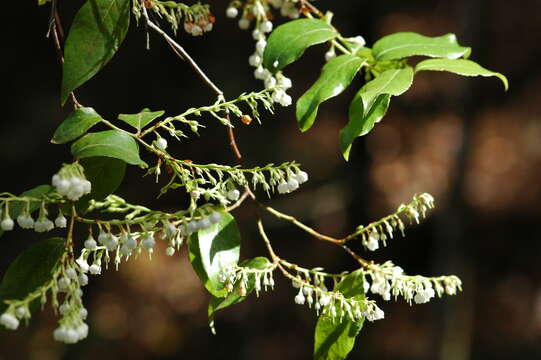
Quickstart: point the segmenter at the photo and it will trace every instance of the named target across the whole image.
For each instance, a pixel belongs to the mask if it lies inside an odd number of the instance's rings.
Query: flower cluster
[[[393,238],[394,234],[397,229],[404,235],[405,225],[400,215],[407,217],[412,222],[414,221],[418,223],[420,218],[425,218],[427,210],[434,208],[434,199],[430,194],[425,193],[414,196],[413,201],[406,205],[404,204],[400,205],[396,212],[388,216],[365,227],[360,226],[355,233],[350,236],[350,238],[362,236],[362,245],[370,251],[374,251],[380,248],[380,241],[385,247],[387,239]]]
[[[54,229],[56,224],[56,228],[66,228],[67,224],[67,220],[60,209],[54,222],[47,218],[48,213],[44,202],[41,203],[39,215],[35,221],[30,212],[30,201],[27,201],[21,213],[16,218],[17,224],[23,229],[32,229],[37,232],[46,232]],[[15,221],[10,217],[9,201],[6,201],[4,207],[5,211],[0,210],[0,216],[2,216],[2,220],[0,223],[0,229],[4,231],[12,231],[15,226]]]
[[[292,81],[280,72],[273,74],[262,66],[264,52],[267,45],[266,34],[270,33],[273,29],[273,25],[268,14],[268,6],[265,2],[256,1],[252,4],[245,7],[243,14],[239,22],[239,27],[244,30],[250,29],[251,20],[255,18],[256,24],[255,28],[252,32],[252,38],[256,41],[254,53],[248,58],[249,65],[255,68],[254,73],[255,78],[263,81],[266,89],[273,89],[272,98],[273,102],[277,103],[285,107],[291,105],[292,101],[291,96],[286,93],[286,90],[292,87]],[[273,1],[272,4],[277,8],[281,8],[283,14],[285,9],[287,9],[286,13],[291,14],[295,11],[298,18],[298,12],[295,4],[291,2]],[[235,18],[238,14],[237,8],[231,6],[225,11],[228,17]]]
[[[200,36],[207,32],[212,31],[215,20],[214,16],[210,15],[205,17],[201,17],[195,21],[184,21],[184,30],[189,34],[193,36]]]
[[[249,291],[255,290],[258,297],[260,292],[263,288],[266,292],[269,288],[274,290],[275,283],[273,277],[273,272],[276,267],[273,263],[268,263],[263,268],[255,268],[239,266],[234,264],[230,264],[223,266],[218,278],[226,290],[230,293],[236,290],[240,296],[246,296]]]
[[[300,171],[295,174],[290,175],[288,180],[286,182],[285,180],[278,185],[277,189],[280,194],[284,194],[289,193],[298,189],[300,185],[308,181],[308,175],[305,171]]]
[[[82,196],[91,192],[91,183],[85,178],[83,167],[77,163],[64,165],[60,171],[52,177],[52,184],[61,196],[66,197],[70,200],[75,201],[79,200]]]
[[[372,264],[365,274],[365,278],[363,286],[365,293],[371,292],[382,296],[383,300],[388,301],[393,297],[396,299],[401,296],[409,303],[423,304],[428,302],[436,296],[441,297],[444,293],[448,295],[455,295],[461,288],[461,280],[455,276],[444,276],[433,278],[418,276],[409,276],[404,274],[403,269],[389,261],[381,265]],[[366,278],[370,278],[371,282]]]

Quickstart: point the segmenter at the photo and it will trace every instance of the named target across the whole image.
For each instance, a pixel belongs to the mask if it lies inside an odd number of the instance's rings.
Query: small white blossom
[[[332,59],[336,57],[336,53],[335,53],[334,49],[332,49],[328,51],[325,54],[325,59],[326,61],[330,61]]]
[[[86,241],[85,239],[84,246],[85,248],[92,251],[96,249],[97,247],[97,243],[94,238],[90,236]]]
[[[303,305],[305,302],[305,298],[302,292],[302,287],[301,289],[297,295],[295,296],[294,300],[296,304]]]
[[[171,256],[174,255],[175,251],[174,247],[170,247],[172,246],[166,248],[166,254],[167,256]]]
[[[227,198],[232,201],[236,201],[239,199],[240,195],[240,194],[239,190],[235,189],[231,189],[233,190],[228,191],[226,195]]]
[[[269,33],[271,32],[273,28],[273,24],[271,21],[267,20],[263,22],[262,22],[260,26],[261,31],[265,33]]]
[[[61,228],[66,228],[67,224],[67,220],[62,213],[59,213],[58,217],[55,219],[55,223],[56,227]]]
[[[262,61],[261,57],[257,54],[254,54],[249,57],[249,62],[250,66],[256,67],[260,65],[261,65]]]
[[[0,317],[0,324],[2,325],[6,328],[11,330],[15,330],[17,329],[19,325],[19,321],[13,314],[9,313],[3,313]]]
[[[32,229],[34,226],[34,221],[32,217],[28,215],[24,215],[22,214],[17,217],[17,222],[21,228],[26,229]]]
[[[156,141],[156,146],[159,150],[164,151],[165,151],[168,145],[167,140],[161,137],[159,137]]]
[[[238,23],[239,28],[243,30],[247,30],[250,26],[250,22],[249,20],[245,18],[241,18]]]
[[[9,231],[13,230],[14,226],[14,222],[11,218],[7,217],[8,218],[3,219],[0,224],[0,228],[4,231]]]
[[[97,264],[94,264],[89,267],[89,272],[94,275],[102,274],[101,273],[101,266]]]
[[[238,9],[234,7],[230,7],[226,9],[226,16],[230,18],[234,18],[238,16]]]

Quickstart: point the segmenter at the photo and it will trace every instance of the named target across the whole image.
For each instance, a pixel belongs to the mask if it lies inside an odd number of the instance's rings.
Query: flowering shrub
[[[453,34],[429,37],[414,33],[396,33],[384,37],[368,47],[362,36],[344,37],[332,24],[332,13],[323,13],[306,0],[233,0],[226,11],[226,18],[238,18],[239,29],[252,31],[255,52],[246,56],[256,78],[263,82],[262,90],[244,93],[229,99],[195,62],[177,40],[164,29],[167,24],[180,40],[179,28],[193,36],[201,36],[215,28],[216,20],[208,5],[188,5],[174,1],[148,0],[86,0],[75,17],[65,40],[59,36],[60,20],[55,1],[39,0],[40,5],[50,4],[52,11],[49,33],[57,47],[63,67],[61,103],[73,105],[73,111],[59,126],[51,138],[54,144],[70,144],[74,163],[62,165],[51,179],[51,185],[40,185],[19,195],[0,193],[1,233],[13,231],[15,227],[42,232],[63,229],[62,236],[38,242],[13,261],[0,284],[0,324],[13,331],[29,320],[39,304],[50,302],[59,316],[59,324],[52,337],[64,343],[75,343],[87,337],[89,330],[82,290],[92,276],[101,275],[110,265],[115,268],[141,254],[155,252],[156,241],[165,241],[167,256],[187,255],[203,285],[211,295],[208,311],[210,328],[213,332],[216,312],[239,302],[251,294],[274,289],[276,272],[292,281],[294,303],[311,307],[319,318],[315,332],[314,358],[319,359],[344,359],[351,350],[365,320],[371,322],[385,318],[384,312],[375,299],[376,294],[384,301],[401,298],[410,304],[424,304],[437,296],[454,295],[461,290],[461,281],[455,276],[428,277],[407,275],[402,268],[389,261],[379,265],[350,249],[350,243],[358,243],[369,252],[375,251],[396,237],[405,235],[406,226],[420,222],[435,205],[430,194],[416,194],[410,203],[400,205],[395,212],[366,226],[360,225],[350,234],[336,238],[323,234],[263,202],[260,189],[270,197],[292,193],[309,180],[309,174],[293,161],[277,165],[271,164],[250,168],[220,164],[201,164],[179,159],[168,151],[168,142],[197,134],[203,126],[197,119],[203,114],[210,114],[227,129],[232,150],[240,162],[241,158],[233,130],[235,123],[259,121],[260,111],[273,112],[275,106],[291,106],[295,100],[286,92],[294,85],[283,69],[300,59],[307,47],[327,43],[326,63],[318,80],[295,102],[297,123],[303,132],[315,125],[319,105],[350,87],[362,83],[351,102],[347,123],[340,132],[340,145],[343,157],[347,161],[355,139],[368,133],[385,116],[392,96],[400,95],[409,89],[417,71],[446,71],[465,76],[496,76],[507,87],[507,78],[468,60],[470,48],[461,46]],[[77,102],[75,90],[99,72],[116,53],[126,34],[132,18],[145,30],[156,32],[201,78],[203,84],[215,92],[216,101],[212,104],[175,114],[145,109],[135,114],[119,114],[117,119],[104,119],[96,110]],[[358,264],[358,268],[337,274],[292,263],[276,254],[261,218],[255,220],[269,255],[240,261],[241,232],[231,212],[246,201],[253,201],[264,211],[303,230],[315,238],[346,251]],[[159,179],[165,176],[168,180],[158,194],[181,190],[190,196],[187,204],[179,204],[176,212],[166,212],[131,203],[114,194],[122,182],[127,165],[136,166]],[[86,229],[88,236],[82,239],[73,234],[76,227]],[[429,57],[413,66],[407,61],[413,56]],[[142,149],[153,157],[150,165],[139,156]],[[272,20],[279,15],[287,21],[278,27]],[[95,131],[98,123],[109,130]]]

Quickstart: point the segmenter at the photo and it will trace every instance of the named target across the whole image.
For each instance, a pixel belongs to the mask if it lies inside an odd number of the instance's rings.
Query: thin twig
[[[181,56],[196,72],[203,80],[219,97],[223,97],[223,93],[210,79],[198,65],[193,59],[184,49],[181,45],[180,45],[166,33],[158,26],[151,21],[149,17],[146,9],[143,3],[141,6],[143,15],[148,26],[163,37],[167,42],[179,52]]]

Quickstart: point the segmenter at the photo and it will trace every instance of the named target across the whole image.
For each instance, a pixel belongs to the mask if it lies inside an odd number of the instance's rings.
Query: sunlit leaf
[[[464,76],[479,76],[488,77],[495,76],[501,80],[506,90],[508,90],[508,80],[503,74],[491,71],[470,60],[460,59],[429,59],[418,63],[415,69],[416,72],[423,71],[444,71],[453,73]]]
[[[327,62],[323,68],[320,77],[304,95],[298,100],[296,110],[296,115],[299,127],[303,131],[308,130],[313,124],[317,115],[318,108],[321,103],[343,92],[349,85],[363,64],[366,60],[353,55],[341,55]]]
[[[349,123],[340,131],[340,145],[344,158],[348,161],[351,146],[355,138],[366,134],[372,129],[375,123],[381,120],[388,108],[390,96],[397,96],[409,89],[413,81],[413,71],[410,66],[405,68],[388,70],[380,74],[374,79],[363,86],[354,97],[350,105],[349,112]]]
[[[86,133],[91,127],[103,120],[101,116],[92,108],[86,107],[75,109],[63,122],[62,122],[55,132],[51,141],[52,143],[61,144],[69,142],[74,140]]]
[[[420,56],[437,57],[453,59],[464,57],[468,57],[471,51],[470,47],[463,47],[458,44],[455,34],[448,34],[437,37],[428,37],[412,32],[399,32],[383,37],[374,44],[372,50],[374,58],[380,61],[398,59],[414,56]]]
[[[334,38],[338,35],[331,25],[322,20],[316,19],[300,19],[288,22],[276,28],[271,34],[268,39],[263,58],[263,66],[272,72],[275,72],[284,68],[284,67],[300,58],[306,49],[311,46],[322,43]]]
[[[110,157],[125,161],[128,164],[145,166],[146,164],[139,158],[139,149],[135,140],[129,135],[123,132],[115,130],[110,130],[94,133],[89,133],[84,136],[72,144],[71,151],[74,157],[81,159],[84,158],[101,156]]]
[[[63,77],[61,95],[61,103],[64,104],[70,93],[91,78],[105,66],[115,54],[125,37],[129,26],[131,13],[131,0],[87,0],[75,16],[65,43],[64,56]]]
[[[148,109],[145,109],[140,112],[136,114],[119,114],[118,119],[125,122],[133,127],[138,131],[140,131],[147,125],[157,118],[163,115],[166,111],[156,111],[152,112]]]
[[[225,267],[237,265],[239,259],[240,245],[240,234],[235,220],[233,216],[226,212],[220,212],[221,217],[221,221],[213,225],[206,229],[198,231],[190,236],[189,252],[189,256],[192,266],[207,289],[214,297],[227,297],[227,292],[219,277]]]

